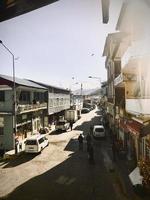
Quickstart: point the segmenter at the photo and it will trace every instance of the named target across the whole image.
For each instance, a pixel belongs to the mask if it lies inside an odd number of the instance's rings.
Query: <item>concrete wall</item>
[[[5,102],[2,102],[1,100],[0,105],[0,111],[3,112],[12,112],[13,108],[13,95],[12,90],[6,90],[5,93]]]

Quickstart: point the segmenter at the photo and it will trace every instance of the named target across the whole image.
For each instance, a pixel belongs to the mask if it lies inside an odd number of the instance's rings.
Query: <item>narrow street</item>
[[[86,142],[84,139],[84,147],[83,151],[79,151],[77,138],[80,133],[87,134],[90,129],[90,125],[99,124],[100,117],[99,115],[99,111],[96,109],[87,114],[83,114],[81,119],[74,124],[73,131],[68,131],[64,133],[58,133],[54,132],[48,135],[50,143],[48,147],[44,149],[42,153],[38,155],[23,154],[16,159],[0,163],[0,197],[4,196],[11,193],[7,196],[0,199],[21,200],[46,200],[50,199],[57,200],[94,200],[105,199],[109,200],[130,199],[125,193],[123,185],[112,161],[112,157],[111,146],[108,135],[106,139],[93,141],[94,143],[94,154],[95,164],[90,164],[88,161],[88,157],[86,149]]]

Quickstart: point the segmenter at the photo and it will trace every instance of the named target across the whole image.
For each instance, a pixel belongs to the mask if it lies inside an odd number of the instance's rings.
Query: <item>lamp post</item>
[[[80,84],[80,94],[82,97],[83,93],[83,84],[78,82],[74,83],[76,84]]]
[[[13,122],[13,133],[16,134],[16,92],[15,77],[15,56],[14,55],[6,45],[0,40],[0,44],[10,53],[12,57],[13,69],[13,113],[14,117]]]
[[[91,78],[96,79],[100,81],[100,87],[101,85],[101,78],[100,77],[96,77],[90,76],[87,78]]]

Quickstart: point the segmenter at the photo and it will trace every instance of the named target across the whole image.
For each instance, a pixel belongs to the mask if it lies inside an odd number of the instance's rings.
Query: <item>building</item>
[[[43,126],[45,112],[47,112],[47,88],[43,87],[39,85],[24,79],[15,78],[15,91],[14,88],[14,82],[12,77],[3,75],[0,75],[0,149],[10,150],[14,149],[15,143],[16,138],[19,142],[21,147],[23,140],[33,134],[36,134],[41,126]],[[17,96],[14,102],[14,95]]]
[[[47,96],[48,108],[47,113],[44,117],[44,126],[48,126],[55,122],[55,121],[59,120],[59,118],[64,116],[65,110],[69,109],[71,105],[70,106],[71,100],[71,95],[70,90],[54,86],[50,85],[44,83],[36,82],[32,80],[32,82],[40,85],[45,88],[47,88],[48,93]]]
[[[140,166],[140,169],[144,178],[142,183],[150,188],[150,116],[150,111],[149,107],[150,103],[150,90],[149,77],[150,73],[149,69],[150,57],[150,50],[149,46],[150,38],[150,29],[147,25],[150,17],[150,5],[148,0],[142,1],[138,0],[136,1],[126,1],[123,3],[119,18],[116,27],[117,32],[108,35],[106,41],[103,55],[106,56],[106,67],[108,75],[108,111],[111,118],[109,119],[110,125],[114,125],[114,130],[116,134],[116,138],[120,143],[120,147],[127,151],[127,159],[135,161],[135,166]]]
[[[122,45],[126,44],[127,46],[121,58],[122,76],[124,80],[125,86],[125,106],[126,112],[130,118],[130,120],[126,119],[123,123],[128,131],[129,138],[129,142],[131,147],[135,152],[137,164],[141,166],[141,172],[144,168],[144,178],[143,183],[150,186],[150,170],[145,170],[150,167],[150,111],[149,107],[150,103],[150,87],[149,80],[150,72],[149,68],[150,58],[150,49],[149,45],[150,39],[150,28],[147,26],[149,22],[150,14],[150,2],[147,0],[142,1],[136,0],[138,1],[127,1],[123,4],[116,28],[116,30],[121,31],[129,35],[128,40]]]

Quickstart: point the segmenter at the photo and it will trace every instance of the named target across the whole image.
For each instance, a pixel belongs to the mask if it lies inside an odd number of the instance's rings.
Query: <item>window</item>
[[[5,101],[5,91],[0,91],[0,101],[3,102]]]
[[[44,143],[44,138],[40,138],[42,139],[39,139],[39,143],[40,145],[43,141]]]
[[[22,91],[19,98],[20,101],[30,102],[30,92],[26,91]]]
[[[27,140],[26,143],[26,145],[37,145],[37,144],[36,140]]]
[[[98,132],[104,132],[104,129],[102,128],[96,128],[95,131]]]

